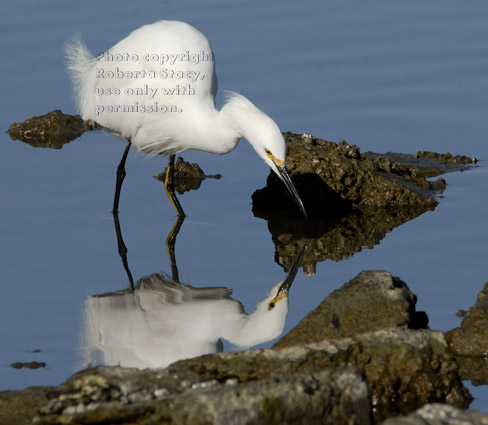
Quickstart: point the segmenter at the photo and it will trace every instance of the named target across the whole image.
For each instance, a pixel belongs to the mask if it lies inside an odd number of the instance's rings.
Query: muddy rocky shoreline
[[[157,424],[460,424],[488,424],[488,414],[468,411],[472,398],[462,381],[471,380],[474,385],[488,385],[486,358],[488,351],[488,282],[481,290],[472,308],[464,316],[461,326],[446,333],[429,329],[427,314],[416,311],[416,297],[402,280],[386,271],[364,271],[328,296],[293,329],[268,349],[212,354],[177,362],[164,369],[142,370],[117,367],[95,367],[78,372],[58,387],[34,387],[19,391],[0,391],[0,424]],[[308,221],[301,217],[279,180],[271,172],[266,187],[253,193],[253,213],[266,220],[276,248],[276,259],[286,270],[306,244],[307,249],[302,265],[305,273],[313,273],[317,262],[327,259],[340,260],[377,243],[396,226],[434,208],[446,185],[444,178],[431,179],[444,173],[468,168],[477,162],[474,158],[424,152],[415,155],[362,153],[356,146],[325,141],[306,134],[284,133],[287,144],[287,167],[309,213]],[[11,127],[11,137],[34,145],[61,148],[63,139],[72,140],[86,130],[97,128],[56,111]],[[180,163],[187,188],[192,168]],[[198,167],[195,177],[200,180],[206,177]],[[73,135],[68,129],[73,123]]]

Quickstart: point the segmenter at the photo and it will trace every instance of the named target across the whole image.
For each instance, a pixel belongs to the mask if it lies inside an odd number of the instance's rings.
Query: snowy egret
[[[207,38],[200,32],[188,24],[176,21],[159,21],[135,30],[113,47],[102,53],[93,56],[79,37],[73,38],[66,46],[68,66],[74,85],[77,105],[84,120],[93,120],[113,134],[128,141],[118,168],[113,212],[117,214],[121,187],[125,176],[125,163],[131,144],[148,154],[169,155],[168,170],[164,188],[180,216],[185,216],[174,192],[173,175],[175,154],[190,149],[199,150],[217,154],[226,154],[234,149],[241,138],[247,139],[257,153],[282,180],[305,216],[305,209],[285,166],[286,147],[283,136],[275,122],[246,98],[236,93],[229,93],[226,102],[220,110],[216,109],[215,100],[217,89],[214,54]]]
[[[304,251],[302,251],[284,280],[272,288],[264,299],[258,303],[254,312],[246,314],[241,303],[231,298],[231,290],[223,287],[199,288],[174,282],[160,274],[151,275],[139,280],[137,289],[123,291],[88,297],[85,303],[82,336],[83,346],[84,366],[92,362],[92,352],[103,353],[103,364],[142,368],[151,367],[165,367],[175,361],[200,355],[222,351],[222,337],[238,347],[248,347],[269,341],[281,335],[289,308],[288,293],[303,258]]]

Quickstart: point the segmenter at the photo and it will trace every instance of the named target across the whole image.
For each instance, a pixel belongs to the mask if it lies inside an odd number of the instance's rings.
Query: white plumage
[[[254,313],[246,314],[241,304],[231,298],[231,291],[225,288],[196,288],[181,284],[176,284],[161,275],[152,275],[140,280],[138,289],[88,298],[85,303],[82,334],[83,368],[94,361],[94,354],[99,352],[103,364],[142,368],[150,367],[155,368],[165,367],[174,361],[222,351],[221,337],[239,347],[248,347],[269,341],[277,337],[282,333],[289,307],[288,297],[284,296],[270,304],[280,291],[281,283],[273,287],[266,298],[259,302]]]

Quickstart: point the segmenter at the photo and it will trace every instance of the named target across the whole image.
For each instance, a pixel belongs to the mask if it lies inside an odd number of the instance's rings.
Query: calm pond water
[[[8,0],[2,3],[0,83],[2,127],[56,109],[75,114],[70,83],[64,69],[63,43],[78,31],[93,52],[105,50],[137,27],[161,19],[179,19],[191,23],[209,37],[216,55],[219,87],[243,93],[276,120],[281,129],[358,145],[364,151],[413,153],[428,150],[473,156],[480,160],[476,169],[445,175],[448,185],[436,209],[391,231],[374,249],[365,248],[342,262],[325,261],[317,264],[315,276],[306,276],[300,269],[290,295],[290,308],[284,331],[290,330],[328,294],[366,269],[385,269],[404,280],[418,297],[418,309],[428,313],[431,328],[447,331],[461,323],[455,312],[471,307],[488,277],[487,135],[488,131],[488,4],[484,1],[376,1],[244,2],[140,2],[123,4],[119,1],[64,3]],[[111,208],[116,167],[123,150],[123,142],[100,132],[91,132],[58,151],[31,147],[1,135],[0,153],[0,389],[18,389],[33,385],[57,385],[86,364],[86,354],[82,348],[82,323],[87,296],[126,289],[129,283],[118,253]],[[265,185],[268,169],[244,140],[233,153],[220,157],[198,152],[183,153],[184,159],[198,163],[207,174],[222,174],[222,179],[204,181],[201,188],[179,197],[188,216],[178,236],[175,253],[181,281],[196,287],[228,287],[249,313],[286,274],[274,259],[275,251],[266,221],[254,217],[251,211],[251,193]],[[165,161],[131,152],[120,207],[120,220],[134,280],[157,273],[172,273],[164,242],[175,221],[175,212],[153,175],[165,168]],[[472,407],[488,412],[488,390],[469,386],[476,399]],[[15,361],[45,361],[46,368],[16,370],[9,366]],[[225,341],[225,350],[234,348]],[[272,341],[257,346],[271,346]]]

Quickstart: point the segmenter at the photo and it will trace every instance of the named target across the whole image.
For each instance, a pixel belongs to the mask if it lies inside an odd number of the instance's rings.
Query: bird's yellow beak
[[[272,310],[275,307],[276,303],[283,299],[288,297],[288,293],[295,278],[299,268],[302,262],[307,247],[306,244],[289,270],[288,274],[281,284],[279,288],[276,296],[272,299],[270,301],[268,305],[268,310]]]
[[[284,183],[303,214],[305,218],[307,218],[307,214],[302,201],[299,196],[297,191],[290,177],[284,161],[278,159],[273,156],[271,152],[268,151],[267,154],[275,166],[278,175]]]

